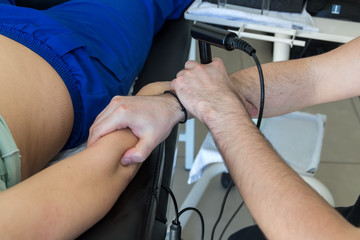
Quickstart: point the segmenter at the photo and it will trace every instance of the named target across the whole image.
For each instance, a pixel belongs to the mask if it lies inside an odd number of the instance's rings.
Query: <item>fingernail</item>
[[[125,166],[129,165],[131,161],[130,160],[130,159],[126,157],[127,158],[123,158],[121,161],[122,165]]]

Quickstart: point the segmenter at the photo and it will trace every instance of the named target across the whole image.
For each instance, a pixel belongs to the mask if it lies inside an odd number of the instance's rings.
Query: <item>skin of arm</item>
[[[133,165],[125,168],[119,162],[122,154],[126,149],[134,145],[138,140],[127,130],[115,132],[103,138],[92,146],[77,154],[43,170],[12,188],[0,193],[0,203],[2,214],[0,229],[3,239],[73,239],[98,221],[106,214],[137,171],[139,165]]]
[[[278,155],[254,125],[244,105],[245,100],[241,97],[233,86],[220,59],[214,59],[212,63],[203,65],[190,61],[186,63],[185,70],[181,71],[170,87],[175,90],[185,107],[208,127],[214,138],[234,181],[256,221],[268,239],[359,239],[360,235],[359,229],[354,227],[343,218],[290,168]]]
[[[265,81],[265,103],[264,116],[269,117],[291,112],[312,105],[358,96],[360,91],[360,87],[357,81],[360,74],[359,63],[360,65],[360,37],[352,41],[324,54],[302,59],[270,63],[262,65]],[[230,74],[230,78],[238,94],[242,95],[250,102],[259,108],[259,76],[256,68],[253,67]],[[253,112],[251,115],[256,118],[257,112]]]
[[[120,159],[127,149],[135,146],[139,139],[128,129],[114,131],[103,137],[81,152],[47,168],[9,189],[0,193],[0,206],[1,210],[0,229],[2,239],[74,239],[101,219],[110,209],[136,173],[141,164],[135,164],[125,167],[120,163]],[[152,84],[145,87],[140,91],[138,95],[155,94],[162,91],[162,84]]]
[[[242,111],[225,110],[221,112],[204,115],[207,125],[212,133],[234,181],[257,223],[269,239],[359,239],[360,231],[351,225],[299,177],[276,153],[250,120],[241,103],[226,106]],[[224,119],[219,120],[220,116]]]

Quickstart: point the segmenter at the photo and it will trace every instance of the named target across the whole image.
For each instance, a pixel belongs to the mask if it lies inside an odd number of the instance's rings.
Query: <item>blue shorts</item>
[[[68,89],[71,97],[74,109],[74,125],[71,135],[65,148],[74,147],[87,139],[89,129],[95,118],[107,105],[114,95],[127,95],[132,84],[144,64],[151,45],[153,36],[161,27],[165,20],[179,17],[192,0],[72,0],[45,10],[38,10],[15,6],[4,0],[0,0],[0,34],[10,38],[31,49],[47,61],[58,73],[62,78]]]

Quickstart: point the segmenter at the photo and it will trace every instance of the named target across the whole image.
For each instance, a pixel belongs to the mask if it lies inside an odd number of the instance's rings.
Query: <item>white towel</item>
[[[289,13],[285,12],[269,11],[267,15],[261,15],[260,10],[243,7],[236,6],[228,4],[226,8],[218,8],[216,4],[211,3],[207,2],[196,1],[187,11],[188,14],[229,20],[255,24],[259,24],[279,27],[305,31],[318,32],[319,30],[314,24],[312,20],[311,15],[304,10],[301,14],[297,13]]]
[[[222,157],[218,151],[213,138],[209,131],[208,132],[195,159],[189,174],[188,183],[189,184],[195,182],[201,178],[204,170],[205,170],[208,165],[219,162],[223,162],[223,161]]]

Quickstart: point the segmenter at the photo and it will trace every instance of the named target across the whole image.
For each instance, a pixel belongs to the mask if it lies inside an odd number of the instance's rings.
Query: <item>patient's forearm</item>
[[[148,84],[141,89],[138,93],[137,95],[152,95],[161,94],[165,91],[170,89],[170,82],[168,81],[163,81],[159,82],[156,82]]]
[[[4,192],[0,193],[0,206],[1,210],[0,231],[3,239],[23,239],[24,237],[34,239],[73,239],[98,221],[105,215],[128,184],[138,169],[139,165],[124,167],[120,164],[120,159],[125,150],[135,145],[137,139],[128,129],[114,132],[104,137],[87,149],[44,170],[23,182]]]
[[[263,65],[263,69],[265,84],[265,102],[264,115],[269,117],[294,111],[306,107],[317,104],[359,96],[360,92],[360,87],[358,77],[360,73],[358,66],[360,63],[360,36],[350,42],[341,46],[334,50],[323,54],[311,57],[288,61],[268,63]],[[250,102],[259,107],[260,92],[259,87],[259,76],[256,68],[254,67],[231,74],[230,77],[238,92],[244,96]]]
[[[316,103],[313,98],[315,95],[314,90],[316,89],[313,87],[315,75],[313,68],[318,65],[312,62],[312,58],[305,59],[263,64],[262,68],[264,76],[265,86],[265,101],[264,116],[269,117],[291,112]],[[253,67],[230,74],[230,78],[238,92],[246,98],[250,102],[254,104],[259,110],[260,98],[260,84],[258,71],[256,67]]]

